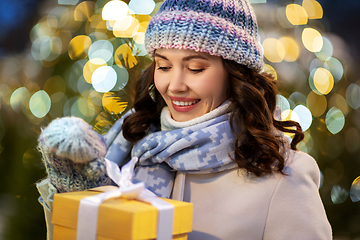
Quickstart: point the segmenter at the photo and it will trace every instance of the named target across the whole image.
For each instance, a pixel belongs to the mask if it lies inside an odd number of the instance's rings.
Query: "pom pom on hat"
[[[190,49],[199,52],[204,52],[227,59],[234,61],[258,72],[262,71],[263,62],[263,58],[261,50],[261,46],[258,40],[257,23],[255,15],[251,6],[248,0],[165,0],[159,10],[150,21],[145,36],[145,46],[149,54],[153,55],[156,49],[163,48],[167,48]]]
[[[41,133],[39,140],[39,144],[44,148],[62,158],[71,159],[75,163],[86,163],[97,158],[105,157],[106,147],[101,135],[95,132],[90,125],[80,118],[74,117],[63,117],[52,121]]]

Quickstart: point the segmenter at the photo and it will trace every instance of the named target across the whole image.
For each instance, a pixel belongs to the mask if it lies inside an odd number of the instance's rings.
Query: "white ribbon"
[[[174,206],[166,202],[159,198],[153,193],[145,188],[145,184],[142,182],[135,184],[132,183],[133,171],[135,165],[137,161],[137,157],[133,157],[130,162],[123,166],[120,170],[117,164],[106,159],[105,160],[107,172],[108,176],[120,187],[118,189],[106,192],[81,199],[78,212],[77,231],[77,240],[96,240],[98,212],[99,210],[99,205],[106,200],[123,196],[129,199],[134,199],[149,203],[155,207],[158,211],[157,236],[156,240],[168,240],[172,239],[173,222]]]

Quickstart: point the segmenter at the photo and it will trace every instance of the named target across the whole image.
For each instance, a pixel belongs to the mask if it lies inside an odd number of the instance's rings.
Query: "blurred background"
[[[39,133],[53,118],[71,115],[81,117],[94,126],[98,132],[103,133],[132,105],[129,87],[151,61],[143,47],[144,34],[148,21],[161,5],[160,1],[146,0],[116,1],[102,0],[90,1],[68,0],[0,0],[0,215],[0,239],[9,240],[34,239],[45,239],[46,233],[43,211],[37,200],[38,196],[35,183],[45,177],[45,171],[36,148]],[[318,162],[322,175],[320,192],[336,240],[360,239],[360,77],[360,55],[358,18],[360,0],[294,0],[252,0],[259,24],[260,40],[264,49],[265,70],[273,73],[279,81],[278,105],[282,111],[282,118],[299,121],[306,136],[299,148],[313,156]]]

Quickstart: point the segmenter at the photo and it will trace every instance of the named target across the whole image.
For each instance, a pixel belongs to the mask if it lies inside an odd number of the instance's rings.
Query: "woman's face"
[[[206,114],[220,105],[227,99],[227,89],[228,85],[227,72],[224,67],[221,57],[213,56],[206,53],[196,52],[192,50],[168,49],[158,49],[155,53],[155,71],[154,78],[155,86],[162,96],[168,106],[173,119],[180,122],[187,121]]]

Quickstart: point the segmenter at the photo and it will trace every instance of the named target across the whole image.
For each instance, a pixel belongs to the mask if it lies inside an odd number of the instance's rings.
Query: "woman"
[[[112,127],[105,137],[107,148],[106,157],[122,166],[134,155],[139,158],[135,179],[146,183],[147,187],[159,196],[192,202],[194,206],[193,232],[188,235],[190,239],[331,239],[331,230],[318,191],[320,183],[320,173],[315,160],[308,155],[296,150],[296,145],[304,138],[300,126],[292,121],[281,121],[274,119],[277,89],[273,77],[261,72],[263,61],[257,35],[257,23],[251,7],[247,0],[233,1],[228,0],[206,1],[170,0],[164,2],[160,10],[150,21],[146,34],[146,48],[155,61],[143,74],[136,86],[136,95],[133,111],[128,113]],[[37,185],[45,203],[44,207],[50,208],[52,192],[81,190],[109,183],[102,163],[105,149],[98,137],[87,127],[73,129],[74,125],[84,126],[78,119],[70,118],[67,125],[61,120],[54,121],[41,133],[39,147],[42,151],[49,178]],[[295,133],[290,147],[282,132]],[[77,142],[84,143],[79,150]]]

